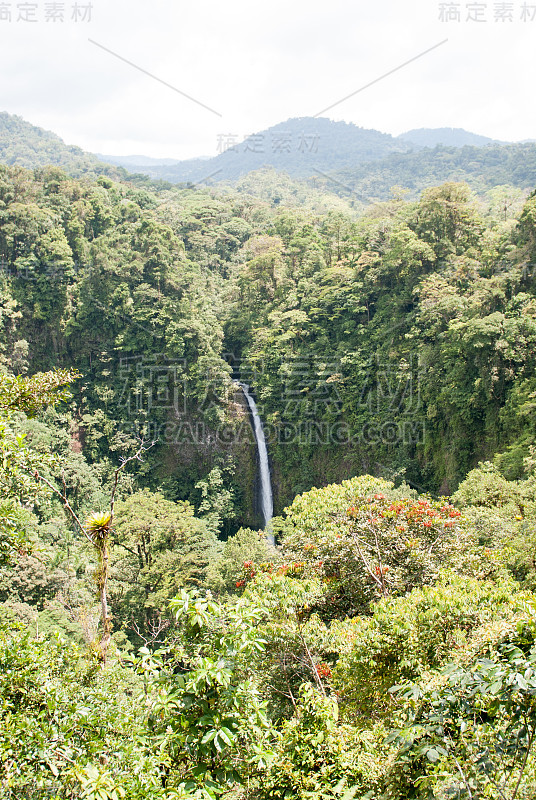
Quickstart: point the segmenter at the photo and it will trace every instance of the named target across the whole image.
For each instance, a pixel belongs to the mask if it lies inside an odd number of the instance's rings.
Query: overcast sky
[[[430,52],[331,109],[323,115],[396,135],[417,127],[460,127],[502,140],[536,138],[535,80],[536,76],[536,0],[479,3],[480,23],[466,19],[477,14],[476,3],[461,2],[449,11],[461,21],[441,22],[446,5],[432,0],[342,1],[254,0],[198,0],[188,3],[177,0],[93,0],[92,19],[72,21],[74,0],[54,4],[46,0],[0,2],[0,17],[11,11],[11,21],[0,18],[1,110],[17,114],[90,151],[120,155],[135,154],[180,158],[216,155],[219,134],[245,136],[292,117],[314,115],[434,46]],[[176,88],[175,92],[92,43],[90,39]],[[58,14],[64,7],[65,21],[45,22],[46,15]],[[34,10],[37,23],[17,20]],[[79,0],[77,14],[82,17],[86,0]],[[188,94],[208,109],[178,93]]]

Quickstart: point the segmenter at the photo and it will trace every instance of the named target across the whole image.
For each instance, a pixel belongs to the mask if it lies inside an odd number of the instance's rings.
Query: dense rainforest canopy
[[[533,798],[536,790],[536,569],[534,561],[536,499],[536,198],[507,185],[475,195],[464,182],[433,185],[412,201],[395,187],[385,202],[359,206],[266,169],[221,189],[160,185],[77,163],[78,177],[51,166],[0,166],[0,798],[182,799],[191,798],[509,798]],[[267,435],[275,499],[274,547],[258,528],[255,443],[238,379],[252,386]]]

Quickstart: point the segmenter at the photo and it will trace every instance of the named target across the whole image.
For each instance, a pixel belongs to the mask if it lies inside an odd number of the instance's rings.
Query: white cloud
[[[169,0],[153,0],[152,5],[136,0],[94,0],[92,23],[0,22],[0,107],[59,133],[67,141],[93,151],[183,158],[215,154],[218,133],[246,135],[292,116],[312,115],[448,37],[446,44],[327,112],[329,116],[395,134],[414,127],[459,126],[500,139],[536,138],[536,111],[532,102],[535,68],[533,58],[536,22],[440,23],[438,2],[430,0],[385,1],[381,4],[333,0],[329,3],[275,0],[268,4],[256,4],[248,0],[202,0],[196,4]],[[223,114],[221,119],[88,42],[89,37]],[[521,14],[522,0],[513,0],[516,17]],[[37,0],[40,15],[44,16],[45,0]],[[495,2],[487,2],[489,17],[493,17]],[[466,2],[459,3],[463,18]]]

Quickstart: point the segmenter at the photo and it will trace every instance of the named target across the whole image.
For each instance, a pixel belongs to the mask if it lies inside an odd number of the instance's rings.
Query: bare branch
[[[313,674],[315,681],[320,689],[323,695],[326,696],[325,688],[324,687],[314,661],[311,654],[304,636],[302,632],[301,625],[298,625],[298,632],[303,645],[306,652]]]
[[[110,528],[111,528],[114,516],[115,500],[120,472],[131,462],[137,460],[141,462],[143,453],[145,453],[155,445],[154,441],[145,448],[143,439],[142,439],[139,447],[135,454],[127,458],[123,458],[120,466],[115,470],[114,479],[110,502]]]
[[[161,633],[169,628],[170,623],[167,619],[163,621],[159,618],[157,626],[151,622],[148,625],[151,635],[147,638],[141,631],[135,621],[130,627],[143,642],[147,646],[156,642],[161,644],[164,640],[157,642],[158,638]]]
[[[64,493],[62,494],[58,488],[36,470],[35,470],[33,474],[36,480],[39,480],[49,487],[60,499],[62,503],[82,533],[92,545],[93,542],[76,513],[71,506],[66,495],[66,486],[63,473],[62,474],[62,479],[64,487]]]
[[[373,580],[380,589],[382,588],[382,583],[378,576],[374,574],[364,554],[361,549],[359,542],[359,539],[356,533],[352,532],[352,536],[356,545],[358,552],[363,563],[367,571]]]
[[[531,751],[536,731],[534,727],[533,727],[529,734],[529,738],[526,750],[522,764],[521,764],[519,776],[515,786],[514,791],[512,795],[512,800],[516,799],[520,786],[521,782],[526,766],[530,751]]]
[[[468,794],[469,800],[473,800],[473,796],[467,779],[464,773],[458,760],[454,756],[453,758],[454,762],[459,772],[463,782],[465,785]]]

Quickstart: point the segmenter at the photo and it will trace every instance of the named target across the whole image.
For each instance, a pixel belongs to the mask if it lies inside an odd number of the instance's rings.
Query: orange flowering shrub
[[[243,567],[244,577],[236,582],[236,588],[243,588],[259,574],[282,576],[288,576],[294,578],[304,577],[306,566],[305,562],[297,562],[285,563],[276,565],[272,562],[265,562],[255,565],[253,561],[245,561]]]
[[[335,486],[309,492],[296,499],[286,512],[287,516],[283,524],[282,544],[286,558],[303,562],[304,575],[313,573],[322,578],[326,586],[325,600],[332,614],[363,613],[370,601],[383,596],[407,592],[416,586],[432,582],[440,570],[459,552],[463,535],[461,512],[446,500],[436,501],[424,496],[419,497],[407,487],[397,488],[390,482],[369,476],[362,476]]]
[[[316,670],[318,677],[322,680],[330,680],[332,673],[331,669],[325,662],[320,664],[316,665]]]

